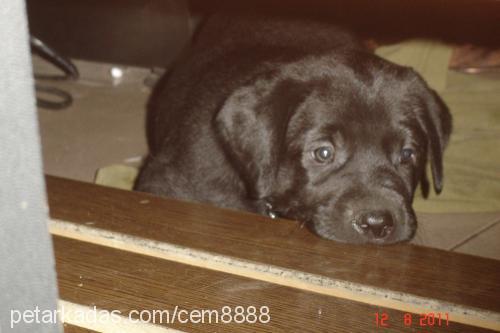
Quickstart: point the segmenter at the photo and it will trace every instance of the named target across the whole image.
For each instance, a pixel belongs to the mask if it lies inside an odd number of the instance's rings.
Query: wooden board
[[[221,310],[223,306],[241,306],[245,309],[251,306],[269,308],[269,322],[260,324],[240,323],[215,324],[169,323],[164,322],[162,326],[189,332],[294,332],[371,332],[377,329],[375,314],[388,316],[386,332],[425,332],[432,329],[432,332],[488,332],[488,330],[450,322],[448,326],[442,320],[442,326],[426,327],[420,326],[420,316],[412,314],[413,325],[404,326],[404,313],[393,310],[309,292],[233,275],[96,245],[61,237],[55,236],[54,241],[61,299],[68,302],[90,306],[110,311],[117,310],[125,317],[133,310],[169,310],[172,315],[176,306],[187,311],[196,309]],[[262,317],[262,321],[267,321],[267,317]],[[139,325],[136,332],[141,332]]]
[[[47,177],[51,218],[64,221],[52,221],[51,231],[55,234],[180,262],[273,283],[374,305],[417,313],[424,311],[439,311],[452,313],[455,321],[490,328],[499,327],[499,293],[500,265],[497,261],[409,245],[383,247],[346,245],[320,239],[294,222],[282,220],[275,221],[260,216],[154,197],[149,195],[111,189],[88,184]]]

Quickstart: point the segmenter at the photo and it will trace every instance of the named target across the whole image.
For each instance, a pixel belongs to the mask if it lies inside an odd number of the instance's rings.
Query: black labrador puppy
[[[283,217],[303,221],[320,236],[341,242],[387,244],[411,239],[416,230],[416,220],[412,205],[415,189],[420,182],[425,196],[430,190],[426,175],[426,163],[430,160],[435,192],[441,192],[443,179],[442,155],[451,131],[451,116],[442,101],[413,69],[396,65],[374,55],[348,34],[326,23],[267,18],[214,16],[207,21],[189,52],[158,85],[150,101],[148,119],[150,154],[136,182],[136,190],[224,207]]]

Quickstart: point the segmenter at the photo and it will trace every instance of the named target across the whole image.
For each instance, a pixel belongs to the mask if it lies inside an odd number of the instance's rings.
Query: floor
[[[144,129],[145,105],[151,90],[150,87],[158,75],[147,69],[128,67],[114,67],[110,65],[76,61],[82,77],[76,82],[43,82],[45,84],[61,88],[71,93],[74,99],[73,105],[67,109],[56,111],[39,109],[39,117],[45,173],[58,176],[90,182],[95,180],[96,171],[100,168],[115,164],[134,166],[140,165],[141,159],[147,152]],[[461,213],[437,214],[425,213],[419,214],[419,231],[412,243],[441,249],[460,252],[500,260],[500,211],[484,213]],[[34,67],[36,73],[46,73],[52,70],[41,60],[34,57]]]

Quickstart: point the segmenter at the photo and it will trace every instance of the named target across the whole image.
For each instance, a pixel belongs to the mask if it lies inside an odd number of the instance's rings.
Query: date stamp
[[[390,317],[388,313],[382,312],[375,312],[374,315],[374,322],[375,326],[379,328],[383,328],[390,327],[392,322],[392,324],[397,323],[398,325],[402,323],[406,327],[426,327],[430,328],[435,327],[448,327],[450,319],[448,313],[432,312],[419,314],[407,313],[403,313],[402,316]]]

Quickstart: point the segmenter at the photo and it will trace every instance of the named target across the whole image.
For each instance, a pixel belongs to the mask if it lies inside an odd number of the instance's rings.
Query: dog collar
[[[268,202],[265,202],[266,212],[266,213],[271,219],[275,219],[279,216],[278,215],[273,209],[273,205]]]

